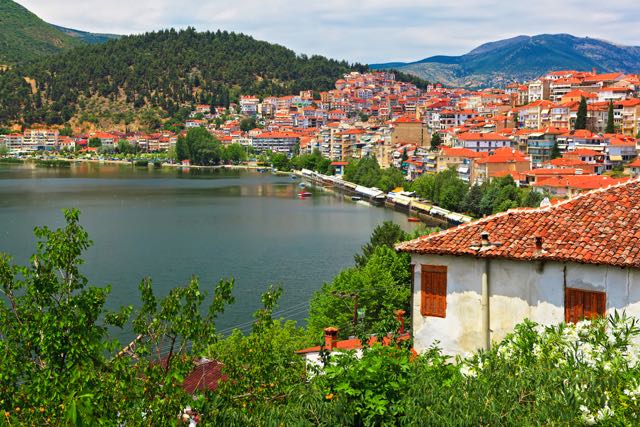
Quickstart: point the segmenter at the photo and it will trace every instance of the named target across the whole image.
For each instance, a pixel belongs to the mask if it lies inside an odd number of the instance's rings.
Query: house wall
[[[404,143],[402,144],[411,143],[415,144],[418,146],[428,146],[430,143],[429,133],[424,130],[421,123],[396,123],[392,133],[392,144]]]
[[[564,281],[571,288],[606,292],[607,314],[625,310],[627,314],[640,317],[640,270],[571,263],[514,261],[494,259],[488,261],[489,268],[490,318],[490,338],[492,342],[499,342],[518,324],[527,318],[539,323],[549,325],[564,322]],[[462,354],[482,348],[483,342],[481,300],[482,276],[487,260],[473,257],[461,256],[413,255],[412,261],[415,265],[413,308],[413,320],[414,348],[421,353],[435,343],[447,354]],[[447,301],[446,318],[424,317],[420,313],[421,293],[421,264],[447,266]]]

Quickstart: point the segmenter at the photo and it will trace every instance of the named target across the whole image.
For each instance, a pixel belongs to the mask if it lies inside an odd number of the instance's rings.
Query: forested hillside
[[[285,47],[256,40],[249,36],[222,31],[212,32],[196,32],[192,27],[182,31],[168,30],[126,37],[100,45],[86,46],[52,57],[31,62],[0,74],[0,122],[23,121],[27,124],[37,122],[52,124],[66,122],[78,113],[78,106],[86,100],[98,98],[115,103],[124,103],[139,109],[144,106],[157,107],[169,115],[178,110],[181,105],[197,102],[224,105],[236,100],[240,94],[254,94],[262,96],[292,94],[304,89],[325,90],[332,88],[336,80],[344,73],[354,69],[365,70],[364,66],[350,64],[317,56],[298,55]]]
[[[20,5],[10,0],[0,0],[0,65],[8,65],[40,57],[43,55],[52,54],[84,44],[81,40],[71,37],[47,23]]]

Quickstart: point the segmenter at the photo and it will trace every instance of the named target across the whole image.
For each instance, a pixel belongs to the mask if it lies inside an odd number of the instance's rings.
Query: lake
[[[414,227],[403,214],[354,202],[342,196],[312,188],[313,197],[302,200],[297,197],[299,183],[289,177],[234,170],[183,170],[171,168],[151,169],[121,165],[78,163],[68,168],[47,168],[30,165],[0,165],[0,252],[10,253],[18,263],[24,263],[35,250],[34,227],[41,225],[56,227],[64,224],[61,209],[74,207],[81,210],[81,221],[94,244],[86,253],[83,271],[93,286],[113,285],[108,308],[138,303],[138,284],[143,277],[151,276],[157,295],[164,295],[173,287],[186,283],[193,274],[201,279],[201,287],[211,290],[220,278],[235,277],[235,302],[217,322],[218,330],[226,332],[236,326],[246,330],[250,327],[251,315],[260,305],[260,294],[271,284],[280,284],[284,290],[279,307],[279,316],[303,322],[307,314],[309,300],[312,294],[344,268],[353,265],[353,256],[368,239],[374,227],[386,220],[395,221],[408,231]],[[131,335],[125,331],[119,338],[126,339]]]

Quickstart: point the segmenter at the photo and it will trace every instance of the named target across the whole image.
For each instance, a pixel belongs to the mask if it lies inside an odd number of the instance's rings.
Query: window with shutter
[[[421,313],[423,316],[442,317],[446,317],[447,276],[447,266],[437,266],[421,265]]]
[[[601,317],[606,315],[606,294],[602,292],[589,291],[571,288],[566,288],[565,295],[565,323],[575,323],[584,319],[593,319],[597,317]]]

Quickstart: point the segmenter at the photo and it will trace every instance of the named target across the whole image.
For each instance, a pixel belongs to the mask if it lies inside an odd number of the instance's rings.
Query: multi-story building
[[[528,103],[544,100],[548,100],[550,95],[550,81],[546,79],[538,79],[529,83],[528,88]]]
[[[441,172],[451,168],[455,169],[459,178],[468,183],[470,182],[473,175],[474,163],[474,159],[480,159],[487,156],[487,153],[475,151],[465,148],[452,148],[444,146],[440,148],[437,157],[437,167],[436,172]]]
[[[488,156],[479,159],[475,159],[471,177],[472,184],[481,184],[489,181],[493,178],[508,174],[520,174],[530,169],[530,159],[520,152],[520,151],[508,148],[503,148],[497,150]]]
[[[510,148],[513,142],[511,138],[492,132],[484,133],[472,133],[463,133],[456,136],[453,146],[456,147],[469,149],[478,152],[484,152],[488,153],[501,148]]]
[[[255,150],[259,152],[263,152],[268,151],[284,153],[290,154],[294,146],[299,143],[300,134],[284,132],[264,132],[252,138],[252,145]]]

